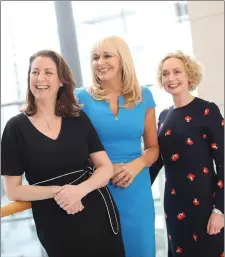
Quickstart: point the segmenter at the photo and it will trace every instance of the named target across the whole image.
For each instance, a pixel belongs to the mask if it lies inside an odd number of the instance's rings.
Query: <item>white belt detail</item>
[[[116,231],[113,226],[111,217],[108,205],[104,196],[102,192],[101,193],[101,189],[97,189],[98,193],[99,192],[103,199],[106,207],[110,223],[113,232],[116,236],[119,232],[119,226],[117,217],[114,205],[110,194],[107,187],[104,187],[106,190],[110,200],[113,210],[116,222]],[[93,175],[92,168],[88,167],[89,170],[81,170],[75,171],[58,176],[50,179],[38,182],[33,184],[34,185],[38,185],[43,183],[46,182],[54,180],[58,178],[73,174],[78,173],[84,172],[81,176],[69,183],[69,185],[77,181],[83,177],[86,174]]]

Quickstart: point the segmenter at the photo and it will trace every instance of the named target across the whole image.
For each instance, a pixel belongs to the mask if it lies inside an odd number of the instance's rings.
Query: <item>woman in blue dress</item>
[[[93,84],[88,88],[82,88],[76,92],[80,104],[83,104],[83,109],[89,117],[95,127],[109,157],[114,165],[114,174],[109,185],[109,188],[116,202],[119,212],[121,220],[122,232],[126,253],[126,257],[155,257],[155,214],[148,168],[157,160],[159,152],[158,146],[155,113],[155,103],[152,94],[148,88],[139,86],[134,66],[129,48],[125,41],[119,37],[112,36],[103,39],[95,43],[91,52],[91,63],[93,79]],[[143,142],[144,147],[142,147],[142,138]]]

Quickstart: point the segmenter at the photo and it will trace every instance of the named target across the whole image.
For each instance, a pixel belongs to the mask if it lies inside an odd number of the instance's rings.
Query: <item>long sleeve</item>
[[[205,111],[206,124],[208,132],[208,136],[207,136],[210,146],[212,155],[215,162],[216,167],[216,171],[215,200],[215,208],[219,210],[224,213],[224,120],[217,105],[213,103],[210,103],[209,108],[206,108]]]
[[[160,153],[158,159],[149,169],[151,181],[151,184],[153,184],[157,176],[164,164],[163,161],[161,154]],[[159,129],[161,125],[162,121],[161,122],[162,112],[159,116],[158,121],[158,132],[159,130]]]

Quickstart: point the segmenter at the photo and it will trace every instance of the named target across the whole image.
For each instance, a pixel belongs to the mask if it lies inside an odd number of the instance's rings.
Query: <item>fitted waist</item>
[[[141,152],[140,154],[128,155],[123,155],[119,156],[121,155],[112,154],[108,154],[110,159],[113,164],[118,163],[126,163],[130,162],[135,159],[141,156]]]

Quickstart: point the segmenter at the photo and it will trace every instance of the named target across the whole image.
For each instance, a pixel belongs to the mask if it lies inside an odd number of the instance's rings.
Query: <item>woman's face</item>
[[[58,75],[57,68],[55,62],[51,59],[52,58],[39,56],[40,57],[35,58],[32,63],[31,65],[30,78],[30,89],[35,98],[35,100],[45,100],[56,99],[59,88],[61,84]]]
[[[116,79],[121,77],[122,69],[121,70],[121,65],[119,57],[112,53],[108,51],[102,51],[98,53],[94,53],[92,57],[92,67],[94,74],[98,77],[101,82],[108,82]]]
[[[189,83],[187,73],[186,73],[183,61],[178,58],[170,57],[164,61],[162,68],[162,75],[161,82],[162,80],[162,85],[167,92],[173,95],[177,95],[184,92],[185,91],[189,92]]]

